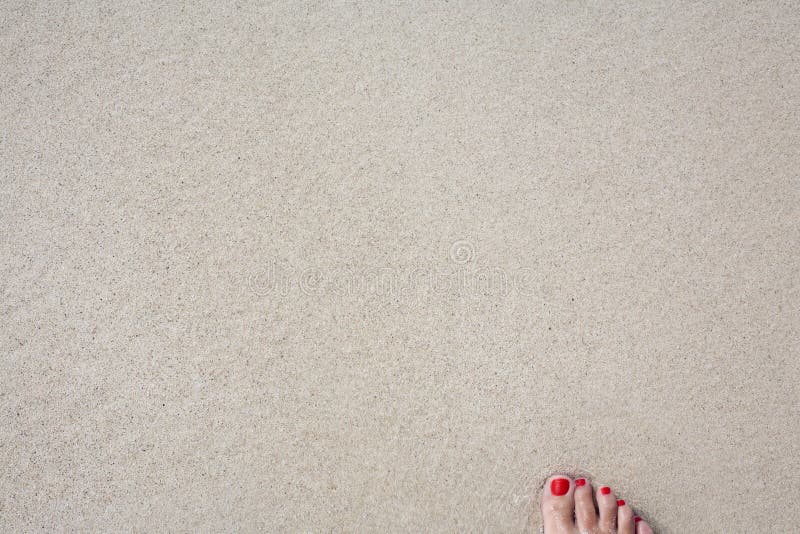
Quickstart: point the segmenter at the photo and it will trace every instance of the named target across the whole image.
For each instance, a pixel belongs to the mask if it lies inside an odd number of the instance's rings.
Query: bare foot
[[[646,521],[635,515],[630,505],[623,500],[617,498],[609,486],[600,486],[595,492],[591,483],[582,477],[573,481],[569,476],[557,475],[549,478],[544,486],[541,503],[545,534],[653,534],[653,531]]]

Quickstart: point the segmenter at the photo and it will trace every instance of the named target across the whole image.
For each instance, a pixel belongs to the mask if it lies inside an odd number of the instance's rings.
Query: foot
[[[635,514],[630,504],[616,496],[609,486],[600,486],[595,490],[590,482],[583,478],[572,479],[562,475],[556,475],[548,479],[543,490],[541,504],[544,526],[544,534],[653,534],[653,531],[646,521]]]

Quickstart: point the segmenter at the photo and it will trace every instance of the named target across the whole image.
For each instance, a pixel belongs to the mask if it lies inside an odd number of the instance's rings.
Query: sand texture
[[[141,2],[7,2],[0,10],[0,532],[521,532],[536,521],[536,491],[550,471],[581,472],[610,485],[666,534],[790,533],[800,521],[800,259],[800,8],[796,2],[193,2],[183,7]]]

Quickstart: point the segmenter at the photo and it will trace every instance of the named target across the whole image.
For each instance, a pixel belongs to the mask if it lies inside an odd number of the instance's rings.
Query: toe
[[[575,486],[571,478],[561,475],[556,475],[548,479],[544,487],[541,505],[545,534],[574,534],[575,527],[573,519],[574,509],[574,492]]]
[[[618,498],[617,505],[617,534],[634,534],[635,527],[633,510],[631,508],[624,500]]]
[[[585,478],[577,478],[574,483],[575,516],[579,533],[589,533],[595,531],[597,524],[597,515],[594,502],[592,485]]]
[[[616,530],[617,522],[617,499],[610,487],[606,486],[601,486],[596,493],[599,512],[598,532],[602,534],[610,534]]]
[[[635,520],[635,534],[653,534],[653,530],[646,521],[641,518],[637,516],[634,520]]]

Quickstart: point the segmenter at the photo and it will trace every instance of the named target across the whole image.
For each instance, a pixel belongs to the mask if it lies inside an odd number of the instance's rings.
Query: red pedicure
[[[582,478],[580,478],[575,480],[575,484],[577,487],[581,487],[585,485],[586,483],[586,479]]]
[[[620,506],[624,506],[626,504],[624,500],[623,499],[619,499],[617,502],[617,505]]]
[[[638,516],[635,516],[634,518],[634,522],[637,523],[643,520],[642,519],[642,518]]]
[[[570,483],[568,479],[562,478],[557,478],[552,480],[550,488],[553,495],[558,496],[563,496],[568,492],[570,487]]]
[[[610,494],[611,492],[611,491],[610,487],[604,486],[600,488],[600,490],[601,494],[606,495]]]

